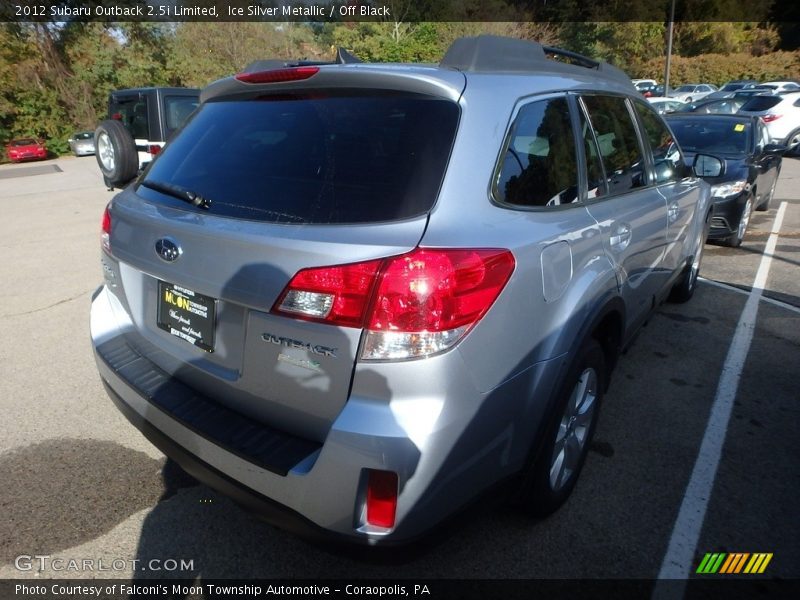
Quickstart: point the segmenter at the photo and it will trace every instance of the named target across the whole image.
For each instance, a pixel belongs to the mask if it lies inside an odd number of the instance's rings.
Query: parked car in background
[[[108,119],[100,123],[95,132],[96,157],[106,185],[109,189],[124,186],[146,167],[161,150],[173,132],[180,128],[199,104],[199,90],[191,88],[170,88],[153,87],[119,90],[111,93],[108,99]]]
[[[735,80],[726,83],[718,90],[706,96],[706,99],[716,99],[732,97],[734,93],[751,85],[756,85],[759,83],[754,80]]]
[[[535,516],[553,512],[571,495],[586,457],[613,365],[663,298],[685,303],[694,293],[711,213],[709,186],[689,167],[665,122],[635,90],[626,74],[611,65],[529,41],[481,36],[454,40],[439,65],[270,62],[214,83],[202,91],[200,107],[136,182],[112,198],[102,217],[101,254],[105,282],[92,297],[91,336],[99,373],[114,404],[152,441],[197,478],[233,497],[277,525],[367,545],[401,543],[418,538],[498,483],[513,483],[516,504]],[[719,158],[697,156],[703,167],[722,169]]]
[[[42,160],[47,158],[48,154],[45,144],[43,140],[32,138],[20,138],[9,142],[6,146],[6,154],[9,161],[13,162],[17,162],[37,160]]]
[[[800,86],[798,83],[791,81],[771,81],[758,84],[758,87],[764,87],[772,90],[776,93],[782,93],[800,91]]]
[[[70,147],[75,156],[86,156],[95,154],[94,131],[81,131],[73,134],[71,138],[68,141]]]
[[[768,135],[772,143],[785,145],[788,149],[786,155],[793,156],[800,155],[800,92],[792,92],[778,95],[758,95],[751,98],[740,108],[739,114],[757,116],[761,118],[766,125]]]
[[[690,102],[698,100],[718,90],[716,86],[709,84],[686,84],[674,89],[671,93],[667,94],[670,97],[682,100],[685,102]]]
[[[681,113],[719,114],[735,114],[748,99],[747,97],[737,97],[709,100],[710,95],[701,100],[683,104],[674,112]]]
[[[705,178],[712,186],[714,213],[709,234],[709,239],[716,239],[729,246],[738,247],[745,236],[752,211],[768,209],[773,198],[782,162],[781,155],[785,150],[785,146],[771,144],[764,124],[758,117],[734,115],[710,115],[677,113],[667,117],[667,121],[686,156],[691,157],[698,153],[707,153],[724,159],[725,167],[721,175]]]
[[[648,102],[654,107],[659,114],[665,114],[674,112],[686,104],[682,101],[677,99],[666,97],[647,97]]]

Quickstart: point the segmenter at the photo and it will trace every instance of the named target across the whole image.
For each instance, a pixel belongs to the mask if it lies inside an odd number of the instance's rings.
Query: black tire
[[[751,195],[747,199],[740,218],[740,224],[736,232],[735,232],[730,236],[722,240],[722,243],[727,246],[735,248],[741,246],[743,239],[746,234],[747,226],[749,223],[750,216],[753,209],[753,196]],[[744,229],[741,225],[743,219],[746,219]]]
[[[536,517],[543,517],[557,510],[567,499],[574,488],[585,460],[595,429],[606,384],[606,361],[602,348],[596,339],[590,338],[582,346],[571,364],[553,407],[540,449],[535,460],[525,472],[514,502],[519,508]],[[580,422],[570,418],[568,412],[573,394],[579,392],[584,377],[593,389],[593,399],[591,403],[591,414],[586,417],[583,439],[578,447],[573,446],[572,461],[567,461],[566,452],[570,442],[570,436],[578,437],[581,427]],[[562,456],[562,464],[571,463],[573,468],[564,470],[563,480],[556,460]],[[562,450],[557,446],[563,439]],[[579,401],[588,401],[588,397]]]
[[[132,180],[137,174],[139,165],[138,156],[134,140],[131,135],[119,121],[113,120],[105,120],[100,123],[95,132],[96,154],[96,159],[107,185],[120,187]]]

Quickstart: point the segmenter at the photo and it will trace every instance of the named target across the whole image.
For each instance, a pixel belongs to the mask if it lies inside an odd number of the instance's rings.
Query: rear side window
[[[168,96],[164,97],[164,104],[166,124],[167,129],[166,134],[167,138],[177,129],[181,127],[186,121],[192,112],[196,109],[199,104],[199,97],[183,96]]]
[[[685,164],[679,148],[675,142],[670,131],[654,111],[641,103],[635,101],[634,105],[642,123],[645,135],[649,143],[653,156],[656,179],[656,184],[677,181],[684,177]]]
[[[742,111],[761,111],[768,110],[779,104],[782,99],[778,97],[764,96],[762,97],[756,96],[747,101],[741,108]]]
[[[390,94],[374,95],[333,95],[319,92],[305,96],[263,96],[256,99],[212,102],[202,105],[178,136],[171,141],[148,172],[145,180],[179,186],[210,200],[210,214],[270,222],[333,224],[377,222],[405,219],[428,212],[435,201],[449,157],[459,117],[458,105],[449,101],[419,96]],[[140,186],[137,193],[158,202],[184,208],[188,205]]]
[[[534,102],[523,107],[519,112],[510,132],[500,169],[495,179],[494,196],[499,201],[518,206],[534,207],[553,206],[577,202],[577,164],[573,131],[567,102],[564,97]]]
[[[619,194],[646,185],[644,166],[641,150],[635,128],[624,98],[609,96],[584,96],[583,102],[588,112],[589,120],[594,130],[608,182],[609,194]]]

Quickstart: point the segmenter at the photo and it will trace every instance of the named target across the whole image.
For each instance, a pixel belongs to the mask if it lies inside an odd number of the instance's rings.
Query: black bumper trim
[[[169,437],[133,409],[110,385],[106,380],[101,378],[107,392],[114,404],[130,423],[140,431],[149,441],[194,478],[231,499],[242,507],[262,520],[308,539],[324,542],[362,542],[367,541],[333,532],[318,525],[292,509],[265,496],[232,478],[202,460]]]
[[[168,374],[139,353],[121,335],[95,347],[98,357],[133,389],[151,404],[183,425],[217,445],[247,461],[281,476],[286,476],[291,469],[320,449],[321,444],[288,434],[263,424],[218,404]]]

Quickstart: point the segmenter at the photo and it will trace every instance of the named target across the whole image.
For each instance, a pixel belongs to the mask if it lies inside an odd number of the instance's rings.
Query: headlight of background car
[[[711,195],[715,197],[721,197],[723,198],[732,196],[738,194],[749,187],[747,181],[743,180],[739,181],[729,182],[711,186]]]

